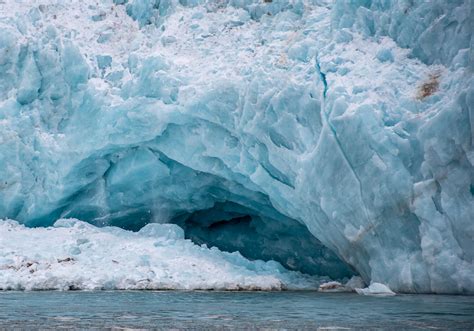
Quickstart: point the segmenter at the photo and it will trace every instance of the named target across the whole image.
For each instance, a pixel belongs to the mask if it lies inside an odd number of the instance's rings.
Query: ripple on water
[[[256,328],[337,330],[382,328],[391,330],[408,329],[474,329],[474,296],[398,295],[394,297],[375,298],[350,294],[330,294],[311,292],[189,292],[116,291],[118,292],[0,292],[0,329],[7,328],[31,329],[40,325],[45,329],[68,328],[90,329],[95,328],[130,329],[168,328],[219,329],[252,329]]]

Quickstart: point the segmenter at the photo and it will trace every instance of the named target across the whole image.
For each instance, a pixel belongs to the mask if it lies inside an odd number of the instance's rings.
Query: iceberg
[[[156,250],[165,248],[184,259],[196,249],[187,239],[230,252],[239,252],[250,260],[275,260],[288,269],[342,281],[358,274],[366,284],[381,283],[398,293],[474,293],[474,155],[473,142],[474,94],[471,5],[469,1],[393,2],[382,1],[260,0],[108,0],[67,3],[45,0],[38,5],[9,0],[0,5],[0,218],[15,220],[27,228],[6,221],[21,234],[16,240],[0,238],[6,251],[21,243],[25,258],[34,241],[54,240],[47,233],[75,236],[62,228],[52,227],[58,219],[76,218],[95,226],[93,233],[106,231],[111,241],[153,242]],[[0,287],[46,288],[27,283],[27,275],[14,286],[4,277]],[[130,278],[121,278],[110,287],[123,289]],[[89,288],[75,278],[72,285]],[[264,284],[252,278],[249,287]],[[154,224],[175,224],[159,228]],[[187,288],[184,278],[179,288]]]

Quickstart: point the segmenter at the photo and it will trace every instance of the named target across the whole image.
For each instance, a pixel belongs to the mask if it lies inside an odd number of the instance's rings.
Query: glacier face
[[[190,238],[260,255],[249,258],[277,257],[285,266],[337,278],[359,273],[365,281],[385,283],[393,290],[407,292],[474,293],[474,152],[473,147],[474,95],[471,3],[467,1],[401,2],[382,1],[322,1],[274,0],[270,3],[253,0],[145,0],[85,2],[45,0],[32,4],[8,0],[0,8],[0,217],[14,219],[28,226],[50,226],[58,218],[75,217],[100,226],[113,225],[136,230],[150,222],[181,224]],[[294,262],[295,252],[304,258]]]

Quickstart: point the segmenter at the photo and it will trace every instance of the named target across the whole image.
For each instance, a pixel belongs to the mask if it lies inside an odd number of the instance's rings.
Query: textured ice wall
[[[473,268],[474,207],[472,46],[472,19],[470,2],[420,2],[412,6],[381,1],[359,2],[242,1],[176,2],[136,0],[125,3],[108,1],[88,4],[45,1],[35,6],[10,1],[0,5],[0,165],[0,216],[15,219],[28,225],[50,225],[59,217],[76,217],[100,225],[112,224],[135,229],[150,221],[167,222],[204,210],[212,210],[216,203],[232,203],[267,221],[280,222],[290,219],[304,224],[323,246],[321,257],[328,253],[324,245],[349,264],[367,281],[383,282],[396,291],[454,293],[474,292]],[[211,216],[203,214],[203,223]]]
[[[410,48],[413,55],[425,63],[441,63],[448,66],[452,64],[454,58],[456,62],[466,55],[472,46],[473,14],[472,2],[464,0],[445,1],[441,0],[427,1],[396,1],[364,0],[344,1],[336,1],[332,11],[333,28],[337,29],[353,27],[366,36],[388,36],[395,40],[400,47]],[[473,60],[471,51],[471,66]]]

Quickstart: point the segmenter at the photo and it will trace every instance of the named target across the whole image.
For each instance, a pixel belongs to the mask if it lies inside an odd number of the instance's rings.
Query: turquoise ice
[[[29,226],[51,226],[57,219],[75,217],[99,226],[113,225],[136,231],[150,222],[179,224],[190,239],[241,252],[251,259],[277,259],[287,267],[339,279],[358,273],[366,283],[381,282],[397,292],[474,293],[474,139],[473,20],[471,1],[393,1],[208,0],[103,0],[68,4],[53,0],[37,6],[9,0],[0,5],[0,218],[10,218]]]

